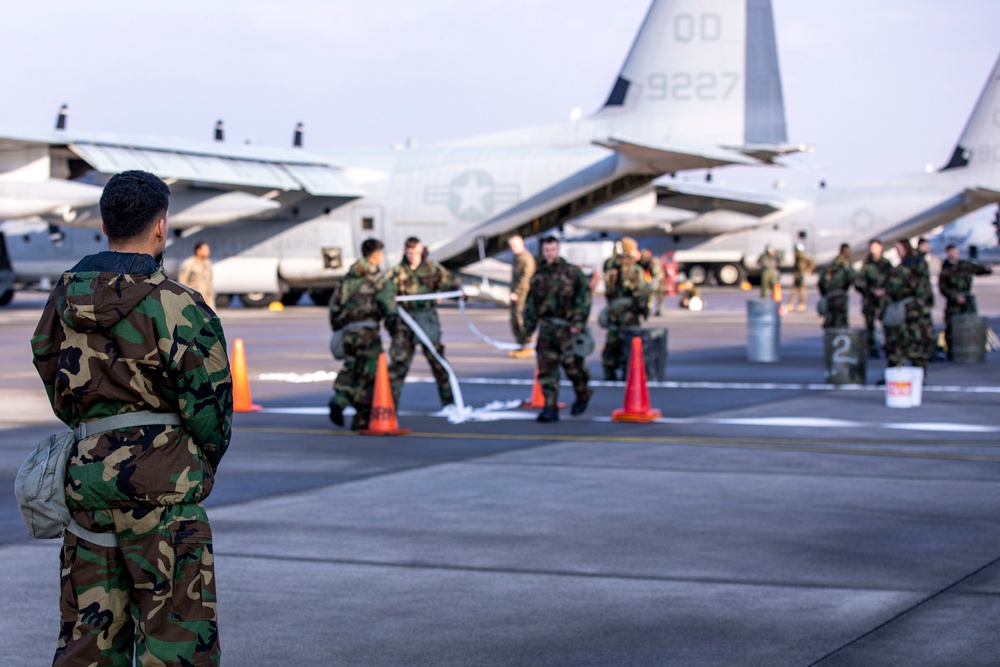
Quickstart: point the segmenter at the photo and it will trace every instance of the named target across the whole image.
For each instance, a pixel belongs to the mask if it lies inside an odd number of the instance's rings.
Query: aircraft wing
[[[762,162],[774,164],[779,164],[776,160],[777,158],[796,153],[813,152],[815,147],[803,144],[750,144],[741,146],[725,146],[725,148],[732,150],[756,159]]]
[[[691,147],[631,141],[627,139],[611,137],[605,140],[598,140],[593,143],[613,151],[634,161],[648,165],[651,172],[659,174],[666,173],[674,173],[682,170],[708,168],[732,164],[755,165],[760,164],[759,160],[731,149],[704,147]]]
[[[655,185],[658,205],[686,210],[701,214],[717,210],[726,210],[756,217],[763,217],[782,209],[787,203],[784,199],[755,192],[750,192],[720,187],[709,184],[676,182],[672,181],[667,183],[659,183]]]
[[[128,138],[111,135],[60,130],[30,133],[0,130],[0,169],[9,173],[6,180],[37,181],[59,171],[67,178],[78,177],[89,168],[107,176],[128,169],[141,169],[153,172],[173,184],[180,182],[202,189],[257,191],[302,192],[312,196],[354,199],[365,194],[349,180],[341,168],[328,162],[326,158],[295,148],[285,149],[270,147],[143,137]],[[270,205],[248,206],[246,201],[240,201],[240,210],[233,215],[245,215],[248,210],[268,210]]]
[[[883,240],[889,243],[918,236],[989,204],[1000,203],[1000,191],[983,187],[972,187],[965,190],[905,220],[881,235]]]

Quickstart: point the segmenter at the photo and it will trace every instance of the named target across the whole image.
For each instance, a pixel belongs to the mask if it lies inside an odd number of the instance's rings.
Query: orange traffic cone
[[[650,422],[662,416],[661,410],[655,409],[650,409],[650,405],[641,338],[637,336],[632,338],[631,358],[627,378],[624,404],[623,409],[612,411],[612,422]]]
[[[233,386],[233,406],[234,412],[250,412],[262,410],[262,406],[252,404],[243,339],[237,337],[234,341],[233,357],[231,364],[231,371]]]
[[[386,356],[384,352],[379,354],[375,383],[374,393],[368,429],[362,430],[358,432],[365,435],[404,435],[410,433],[411,429],[399,429],[390,384]]]
[[[779,316],[785,315],[787,311],[784,303],[783,302],[782,289],[780,283],[775,283],[772,290],[772,300],[779,304]]]
[[[531,398],[527,401],[523,401],[521,407],[525,409],[544,409],[545,405],[544,396],[538,380],[538,370],[536,365],[534,375],[534,379]],[[559,402],[557,408],[563,408],[567,405],[563,402]]]

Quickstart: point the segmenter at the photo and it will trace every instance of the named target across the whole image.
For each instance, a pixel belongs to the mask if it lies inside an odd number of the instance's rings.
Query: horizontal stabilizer
[[[750,144],[741,146],[725,146],[726,149],[732,150],[766,163],[777,164],[776,159],[780,157],[797,153],[807,153],[814,152],[815,147],[810,145],[802,144]]]
[[[60,179],[48,179],[39,183],[30,183],[7,181],[0,181],[0,218],[17,218],[57,213],[78,207],[98,204],[103,188]]]
[[[966,214],[992,203],[1000,203],[1000,191],[988,188],[976,187],[967,189],[904,221],[882,234],[882,238],[888,243],[893,243],[898,240],[907,239],[926,233],[937,227],[948,223]]]
[[[685,147],[665,144],[658,145],[647,142],[642,143],[612,137],[605,140],[597,140],[595,144],[612,150],[625,157],[646,165],[653,174],[674,173],[682,170],[708,168],[732,164],[751,165],[760,164],[759,160],[728,149],[701,147]]]
[[[656,188],[658,205],[682,209],[699,213],[705,213],[717,210],[726,210],[756,217],[763,217],[782,209],[786,202],[780,198],[764,196],[758,193],[723,188],[707,184],[670,182],[663,184],[657,183]]]

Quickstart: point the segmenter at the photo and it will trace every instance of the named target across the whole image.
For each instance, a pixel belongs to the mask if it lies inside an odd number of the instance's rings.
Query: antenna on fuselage
[[[58,113],[55,128],[57,130],[65,130],[66,126],[68,109],[68,105],[64,103],[61,106]]]
[[[220,142],[224,142],[224,127],[223,120],[219,119],[215,124],[214,137],[215,141]]]
[[[297,123],[295,128],[293,140],[293,147],[301,148],[303,145],[303,134],[304,126],[301,121]]]

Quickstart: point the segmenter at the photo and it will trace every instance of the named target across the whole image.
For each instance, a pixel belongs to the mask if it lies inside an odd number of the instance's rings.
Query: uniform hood
[[[64,292],[57,306],[60,317],[66,326],[76,331],[83,332],[109,329],[127,316],[167,278],[155,258],[144,254],[113,252],[109,251],[87,256],[61,277],[59,288]]]

